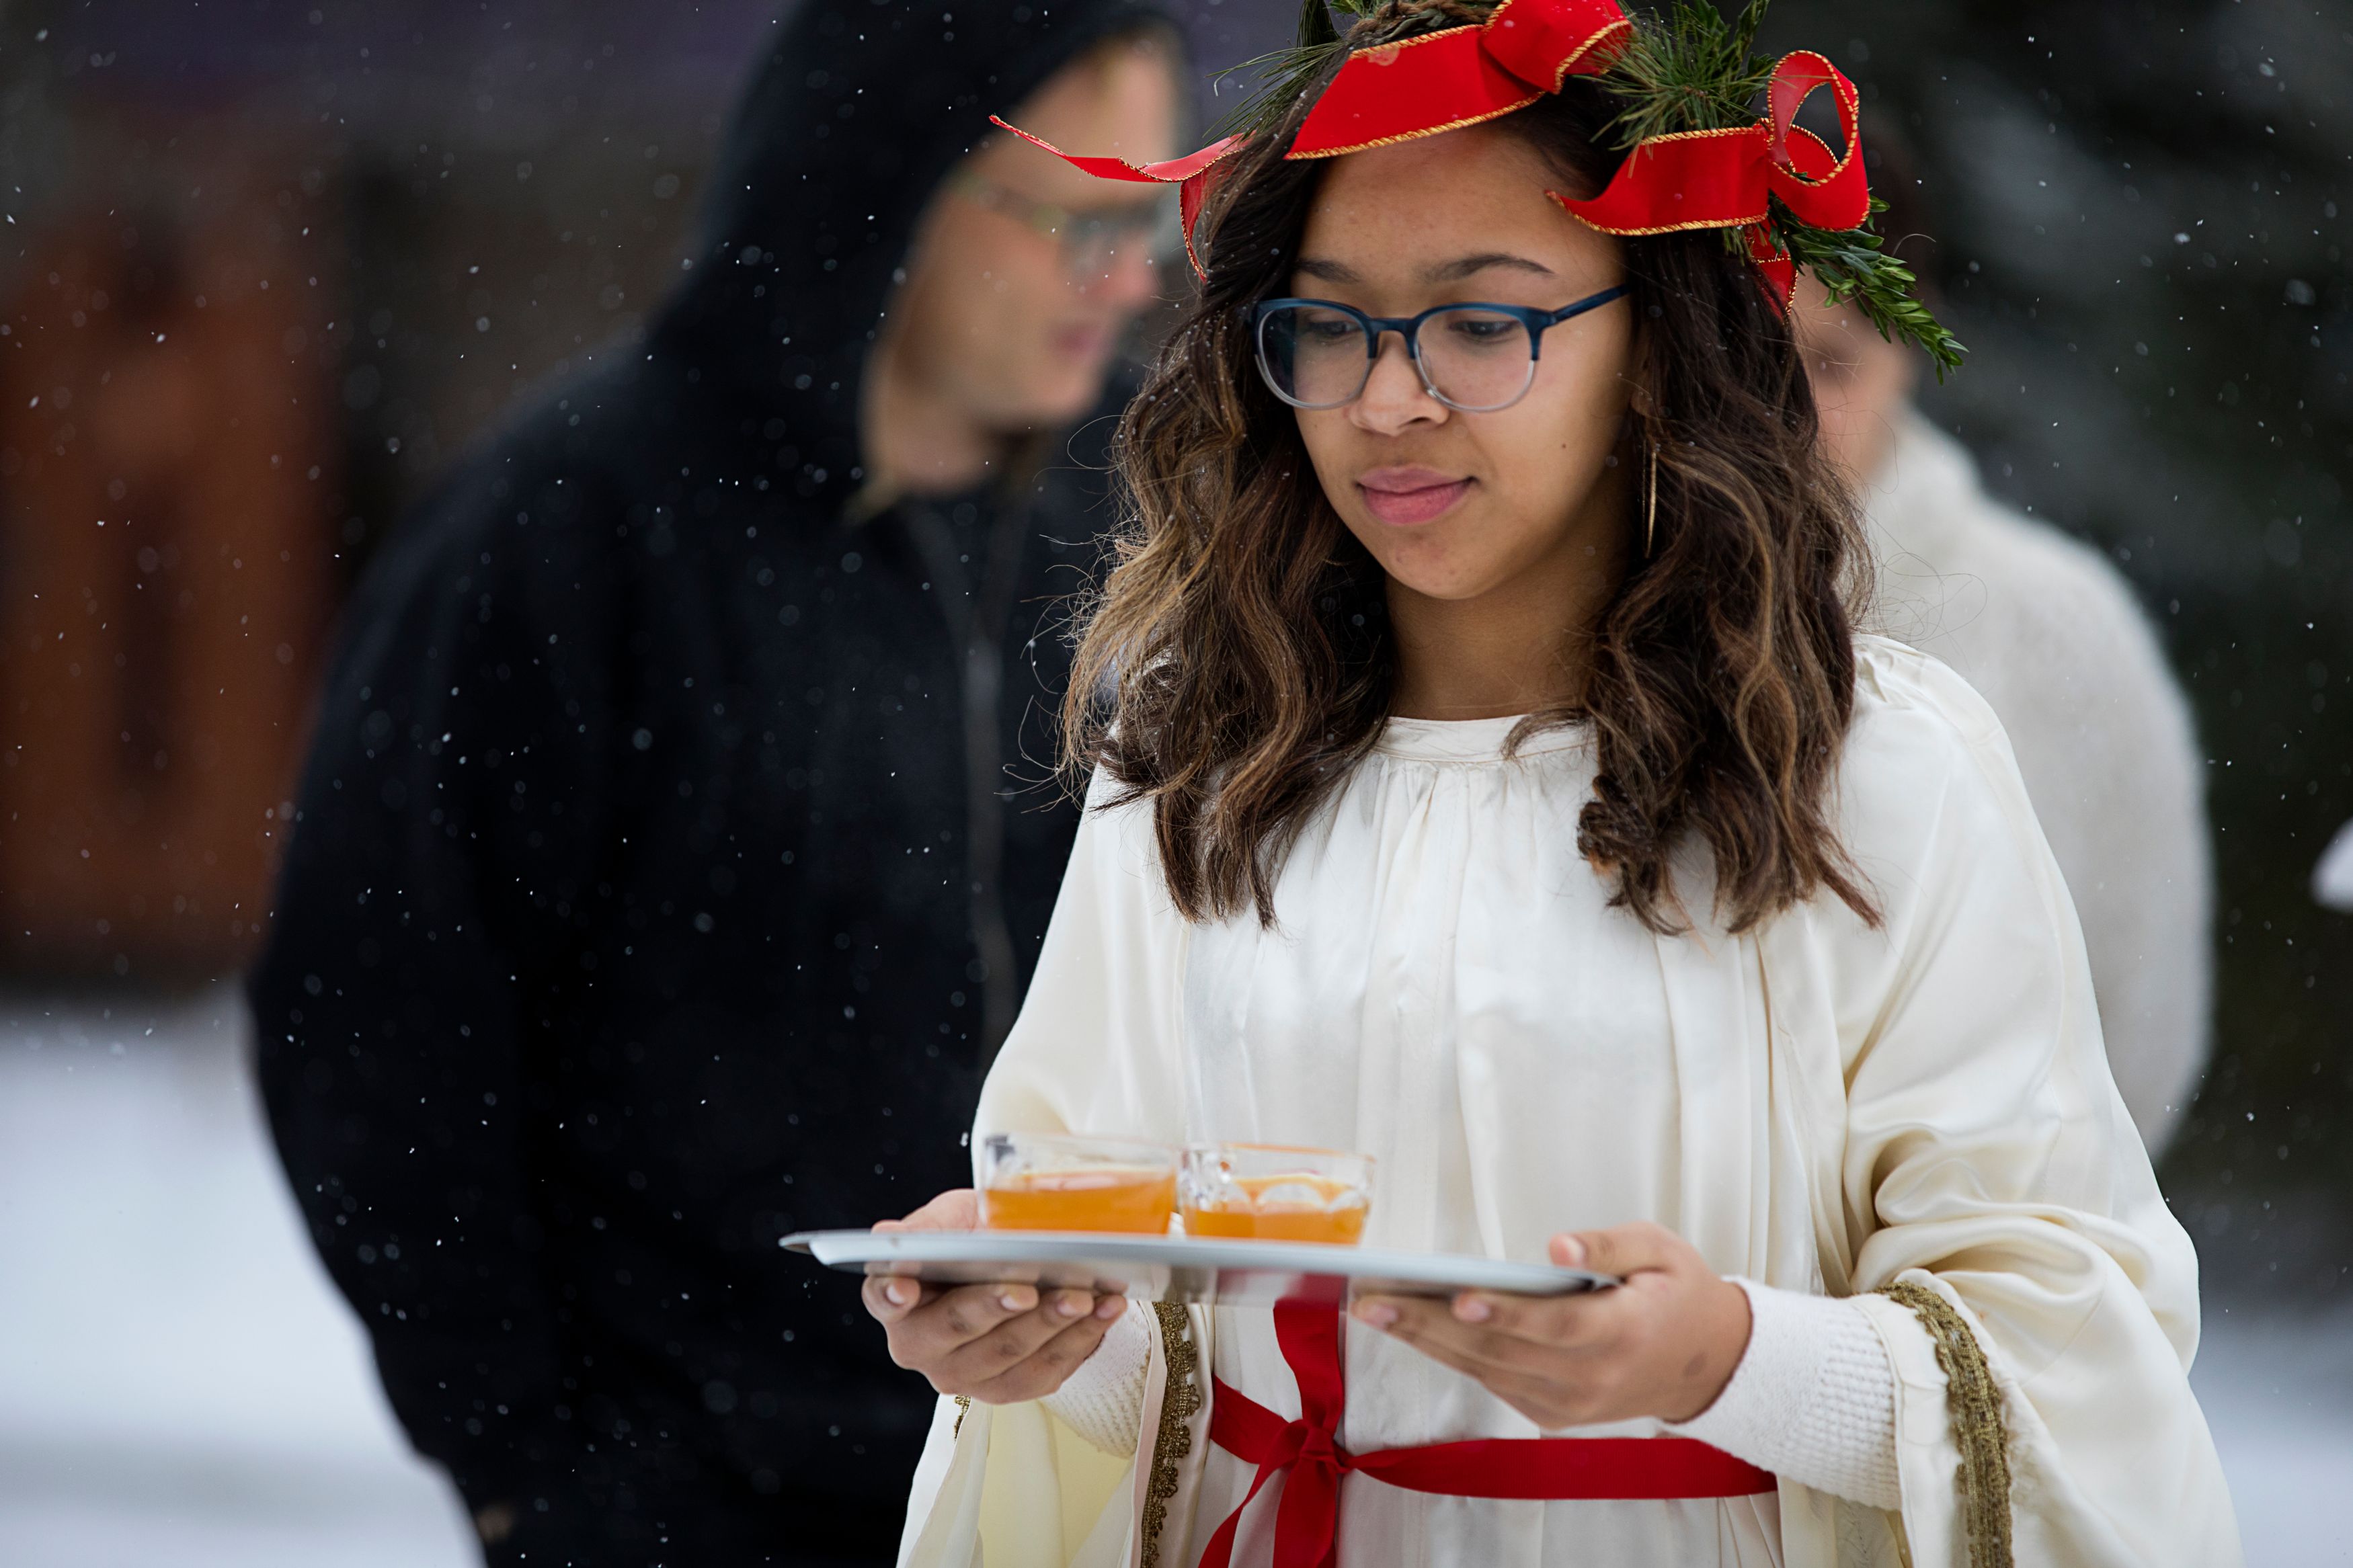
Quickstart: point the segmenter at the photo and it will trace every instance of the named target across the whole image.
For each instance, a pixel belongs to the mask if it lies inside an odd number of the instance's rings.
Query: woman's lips
[[[1357,487],[1367,509],[1382,522],[1406,526],[1428,522],[1451,509],[1475,482],[1468,478],[1455,478],[1425,468],[1376,469],[1358,477]]]

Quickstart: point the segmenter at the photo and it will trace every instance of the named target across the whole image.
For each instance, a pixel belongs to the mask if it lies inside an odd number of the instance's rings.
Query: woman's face
[[[1545,331],[1533,383],[1521,401],[1496,412],[1461,414],[1430,395],[1398,337],[1388,335],[1362,396],[1338,409],[1296,411],[1299,429],[1324,489],[1339,516],[1384,567],[1396,587],[1441,601],[1474,600],[1530,579],[1616,572],[1624,558],[1631,491],[1625,465],[1610,465],[1627,412],[1633,334],[1630,304],[1622,298]],[[1409,317],[1436,305],[1476,301],[1556,310],[1623,280],[1618,242],[1577,222],[1546,195],[1564,179],[1519,139],[1482,126],[1339,158],[1322,183],[1309,216],[1291,288],[1296,296],[1337,300],[1377,317]]]

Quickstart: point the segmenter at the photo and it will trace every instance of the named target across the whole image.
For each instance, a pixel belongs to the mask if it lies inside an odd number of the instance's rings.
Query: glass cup
[[[1242,1143],[1196,1143],[1186,1148],[1179,1186],[1185,1233],[1191,1237],[1235,1237],[1353,1245],[1361,1240],[1368,1216],[1374,1162],[1369,1156],[1326,1150]]]
[[[979,1199],[982,1227],[998,1230],[1110,1232],[1166,1235],[1175,1207],[1178,1153],[1173,1146],[1139,1139],[998,1132],[984,1138]]]

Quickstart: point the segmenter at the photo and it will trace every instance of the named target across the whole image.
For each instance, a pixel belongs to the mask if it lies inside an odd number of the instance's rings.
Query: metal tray
[[[909,1277],[943,1284],[1022,1282],[1050,1289],[1086,1289],[1145,1300],[1270,1307],[1279,1301],[1345,1302],[1363,1293],[1445,1298],[1467,1289],[1556,1297],[1616,1285],[1612,1277],[1548,1265],[1322,1244],[1069,1232],[830,1230],[800,1233],[781,1238],[780,1246],[844,1272]]]

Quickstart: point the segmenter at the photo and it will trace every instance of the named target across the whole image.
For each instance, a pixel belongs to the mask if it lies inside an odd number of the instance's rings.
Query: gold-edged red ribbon
[[[1834,232],[1856,228],[1869,216],[1869,195],[1859,137],[1859,97],[1852,81],[1819,53],[1797,50],[1783,58],[1769,78],[1767,116],[1749,126],[1665,134],[1638,143],[1600,194],[1582,200],[1551,193],[1564,209],[1600,232],[1632,237],[1707,228],[1741,228],[1769,297],[1785,310],[1794,284],[1794,263],[1766,226],[1770,199],[1778,197],[1800,222]],[[1523,109],[1577,74],[1599,74],[1631,30],[1618,0],[1506,0],[1486,21],[1355,52],[1310,110],[1287,159],[1334,157],[1477,124]],[[1098,178],[1178,184],[1187,254],[1198,276],[1208,276],[1193,243],[1196,220],[1227,160],[1245,144],[1233,135],[1183,158],[1143,165],[1113,157],[1071,154],[992,115],[993,122]],[[1805,100],[1823,86],[1834,92],[1845,147],[1838,153],[1793,121]]]
[[[1504,1500],[1691,1500],[1753,1497],[1777,1490],[1777,1477],[1693,1438],[1616,1437],[1471,1439],[1357,1454],[1338,1443],[1346,1405],[1340,1314],[1332,1304],[1287,1300],[1272,1308],[1278,1346],[1296,1383],[1302,1416],[1291,1422],[1217,1379],[1209,1441],[1257,1469],[1246,1497],[1213,1532],[1199,1556],[1199,1568],[1229,1568],[1244,1511],[1271,1479],[1284,1476],[1274,1522],[1271,1559],[1274,1568],[1337,1568],[1341,1500],[1346,1476],[1360,1474],[1391,1487],[1441,1496]]]
[[[1486,20],[1352,53],[1311,110],[1286,156],[1293,160],[1338,156],[1475,124],[1515,111],[1558,89],[1570,75],[1599,74],[1632,29],[1618,0],[1505,0]]]
[[[1184,157],[1145,164],[1110,156],[1069,153],[992,114],[991,122],[1097,178],[1136,183],[1177,184],[1179,192],[1180,217],[1187,256],[1197,275],[1206,279],[1207,272],[1194,247],[1194,227],[1201,209],[1222,170],[1219,165],[1245,144],[1243,136],[1229,136]]]
[[[1567,211],[1599,231],[1627,237],[1706,228],[1743,228],[1751,253],[1777,303],[1785,308],[1794,283],[1794,264],[1765,227],[1769,198],[1778,197],[1802,223],[1833,231],[1855,228],[1869,216],[1869,194],[1859,139],[1859,98],[1853,84],[1822,55],[1798,50],[1781,59],[1769,80],[1767,119],[1746,127],[1675,133],[1647,139],[1631,151],[1606,189],[1589,200],[1553,196]],[[1819,138],[1792,121],[1807,97],[1827,85],[1836,97],[1845,150],[1836,154]]]
[[[1606,68],[1608,56],[1632,30],[1618,0],[1505,0],[1486,21],[1352,54],[1318,100],[1286,156],[1294,159],[1335,156],[1478,123],[1524,108],[1575,74],[1595,74]],[[1113,157],[1068,153],[992,114],[991,121],[1098,178],[1177,184],[1187,255],[1198,276],[1208,277],[1193,239],[1196,219],[1229,159],[1246,141],[1232,135],[1183,158],[1145,165]]]

